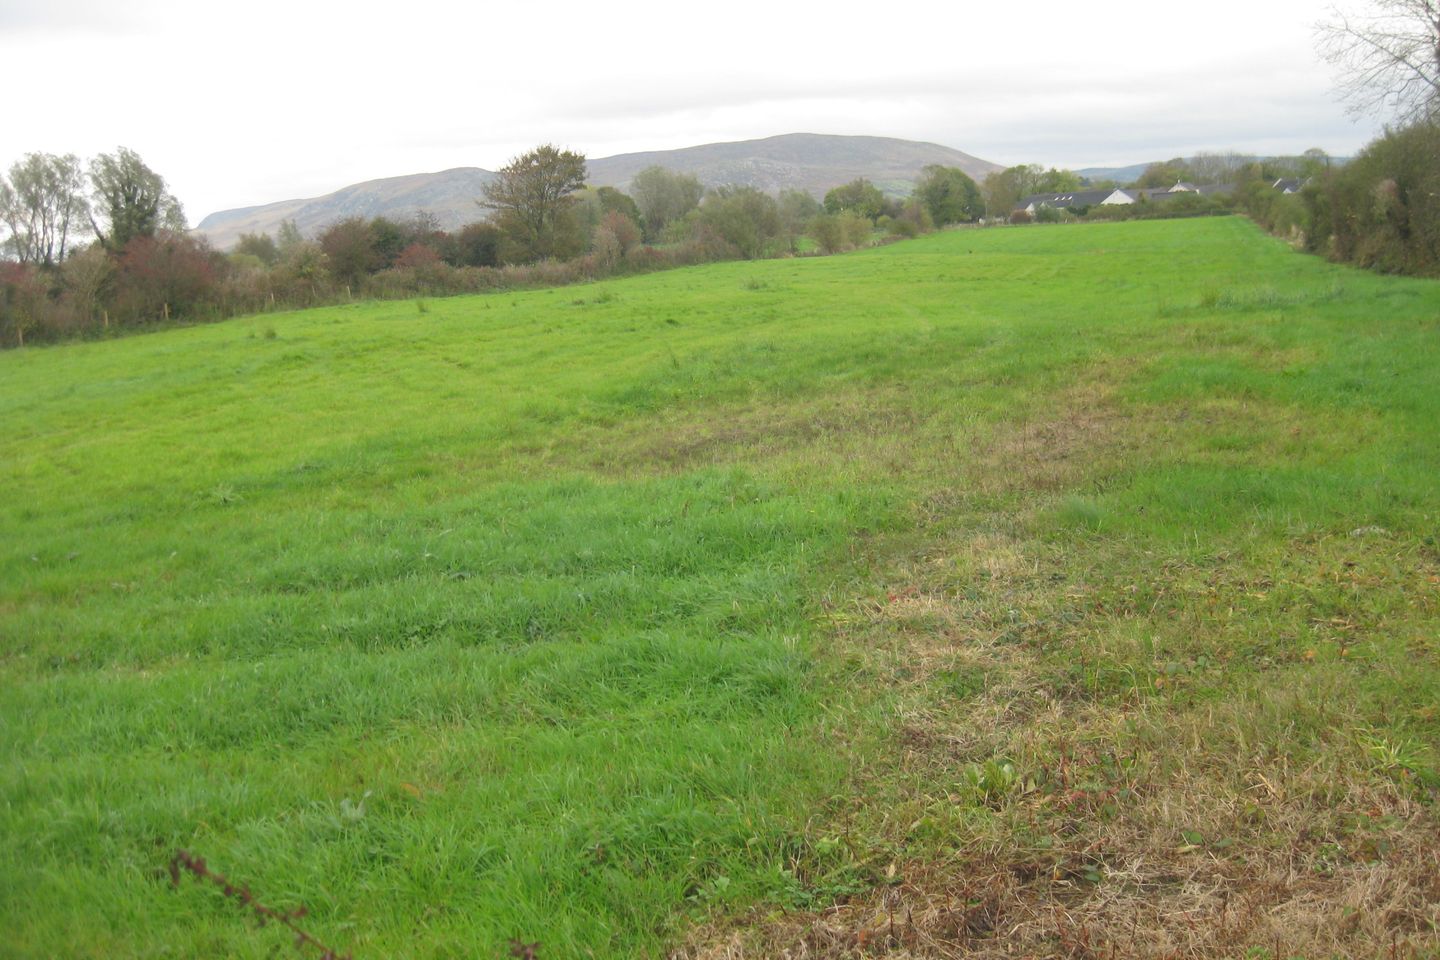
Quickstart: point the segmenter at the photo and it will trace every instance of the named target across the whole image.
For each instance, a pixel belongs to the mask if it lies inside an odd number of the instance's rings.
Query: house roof
[[[1018,204],[1018,208],[1023,209],[1033,206],[1047,205],[1059,209],[1075,206],[1091,206],[1101,203],[1115,192],[1112,188],[1099,190],[1036,194],[1021,199]]]
[[[1059,209],[1099,205],[1118,194],[1126,195],[1132,200],[1147,199],[1153,201],[1164,201],[1188,194],[1203,196],[1231,195],[1236,188],[1230,184],[1215,184],[1195,185],[1181,182],[1170,188],[1119,188],[1096,190],[1046,193],[1027,196],[1018,201],[1017,209],[1027,210],[1044,205]]]

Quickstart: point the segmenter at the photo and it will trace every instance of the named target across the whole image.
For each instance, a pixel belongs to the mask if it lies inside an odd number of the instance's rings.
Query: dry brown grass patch
[[[1229,626],[1253,610],[1274,618],[1318,590],[1367,598],[1400,569],[1423,591],[1433,575],[1430,565],[1373,538],[1296,541],[1282,564],[1258,571],[1235,557],[1161,563],[1132,575],[1153,580],[1151,595],[1137,599],[1113,581],[1084,582],[1090,563],[1016,534],[954,530],[947,539],[893,562],[885,576],[892,587],[835,620],[837,643],[867,648],[894,681],[902,703],[889,767],[866,775],[909,785],[883,814],[872,848],[901,851],[887,883],[823,910],[761,913],[698,928],[673,960],[992,957],[1292,958],[1381,957],[1408,960],[1440,955],[1440,827],[1432,797],[1370,756],[1363,713],[1351,705],[1356,665],[1342,658],[1326,664],[1272,649],[1217,666],[1220,678],[1152,675],[1142,663],[1134,691],[1072,689],[1063,682],[1067,655],[1124,661],[1134,632],[1124,626],[1159,616],[1178,641],[1164,656],[1190,656],[1230,644]],[[1391,631],[1394,607],[1380,604],[1342,616],[1290,616],[1289,624],[1343,641],[1358,629]],[[1011,763],[1016,784],[996,796],[977,797],[971,777],[987,764]],[[914,838],[905,821],[944,825],[946,839]],[[1409,610],[1434,613],[1430,601],[1413,597]],[[1216,602],[1244,600],[1219,618]],[[1210,683],[1219,699],[1192,695]],[[1186,631],[1209,632],[1208,639],[1183,640]]]
[[[672,956],[677,960],[748,960],[752,958],[1129,957],[1162,958],[1261,957],[1428,957],[1440,947],[1440,829],[1425,808],[1382,790],[1354,790],[1339,804],[1311,795],[1313,771],[1271,771],[1266,779],[1278,780],[1289,799],[1255,798],[1218,789],[1205,777],[1182,773],[1158,783],[1136,782],[1128,807],[1107,818],[1082,788],[1018,801],[1002,810],[993,829],[956,837],[953,853],[945,859],[898,863],[888,885],[825,910],[753,916],[720,927],[704,928]],[[1345,826],[1359,820],[1382,825],[1371,831]]]
[[[1139,447],[1143,438],[1137,434],[1141,422],[1118,403],[1114,385],[1105,379],[1093,379],[1077,385],[1059,395],[1059,403],[1043,415],[1006,423],[974,450],[961,475],[974,491],[984,495],[1022,490],[1029,492],[1051,492],[1071,485],[1081,474],[1094,472],[1098,466]]]

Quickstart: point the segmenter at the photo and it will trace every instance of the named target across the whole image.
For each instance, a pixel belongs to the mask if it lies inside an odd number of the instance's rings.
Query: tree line
[[[74,155],[29,154],[0,177],[0,252],[0,345],[11,346],[90,335],[111,335],[166,322],[198,322],[275,309],[312,306],[360,298],[395,298],[553,285],[725,259],[832,253],[980,218],[985,212],[980,187],[960,169],[927,167],[909,198],[889,197],[864,177],[833,189],[821,201],[802,190],[783,191],[775,196],[746,185],[705,189],[696,177],[655,166],[637,173],[625,192],[609,186],[590,187],[584,155],[544,144],[509,161],[477,198],[477,220],[455,231],[442,230],[436,218],[422,211],[408,218],[344,218],[307,237],[289,220],[275,234],[245,233],[227,254],[187,233],[183,211],[159,175],[125,147],[83,165]]]
[[[1242,213],[1300,250],[1380,272],[1440,277],[1440,113],[1410,106],[1408,123],[1390,128],[1346,162],[1338,162],[1316,147],[1293,157],[1256,158],[1232,153],[1207,153],[1188,159],[1176,158],[1150,165],[1131,187],[1166,187],[1180,181],[1201,185],[1224,185],[1230,189],[1218,195],[1180,194],[1162,201],[1057,209],[1041,206],[1032,217],[1039,222],[1122,220]],[[1072,172],[1018,166],[989,177],[983,186],[990,215],[999,216],[1021,196],[1115,187],[1121,183],[1084,181]],[[1028,223],[1033,215],[1010,211],[1008,218],[1011,223]],[[1277,181],[1288,181],[1290,192],[1276,188]]]
[[[1385,132],[1345,165],[1326,169],[1310,179],[1297,194],[1283,195],[1254,180],[1242,185],[1239,195],[1241,206],[1254,220],[1300,249],[1346,263],[1383,272],[1440,277],[1440,124],[1433,119],[1421,119]]]
[[[1346,162],[1337,162],[1316,148],[1294,157],[1257,158],[1228,154],[1207,154],[1186,160],[1178,158],[1151,165],[1133,186],[1162,187],[1183,181],[1199,185],[1221,184],[1231,188],[1221,195],[1180,194],[1162,201],[1057,209],[1041,206],[1032,217],[1039,222],[1119,220],[1242,213],[1297,248],[1339,262],[1390,273],[1440,277],[1440,121],[1424,114],[1404,125],[1390,128]],[[1060,192],[1114,186],[1118,184],[1069,182],[1064,171],[1049,171],[1061,175],[1033,193]],[[1012,173],[1013,169],[986,179],[986,199],[999,196],[995,209],[1004,209],[1017,188],[1010,186],[1002,196],[994,183]],[[1008,218],[1013,223],[1030,222],[1032,215],[1014,211]],[[1291,193],[1275,187],[1282,180],[1290,182]]]
[[[1256,183],[1273,192],[1276,181],[1306,182],[1335,164],[1324,151],[1314,147],[1300,156],[1256,157],[1234,153],[1202,153],[1188,159],[1176,158],[1149,164],[1137,179],[1124,183],[1111,179],[1090,180],[1068,170],[1041,171],[1038,167],[1017,167],[992,176],[986,183],[987,195],[999,195],[995,214],[1015,224],[1110,220],[1154,219],[1231,214],[1247,210],[1244,199],[1257,191]],[[1040,205],[1033,214],[1013,209],[1007,215],[998,212],[1017,203],[1015,187],[1004,193],[993,189],[996,180],[1003,184],[1014,176],[1029,187],[1023,196],[1123,189],[1138,197],[1134,203],[1071,205],[1062,208]],[[1167,189],[1177,184],[1224,188],[1217,191],[1167,193],[1161,198],[1152,198],[1146,191]]]
[[[0,262],[0,331],[6,345],[23,345],[30,334],[57,336],[85,329],[96,321],[108,328],[112,315],[169,314],[172,305],[186,305],[211,279],[189,262],[199,255],[190,245],[171,243],[185,228],[184,210],[161,177],[133,151],[123,147],[83,165],[75,155],[28,154],[10,168],[8,177],[0,176],[0,224],[4,229],[2,249],[10,258]]]
[[[1320,52],[1336,71],[1339,89],[1356,115],[1389,114],[1393,123],[1346,165],[1317,172],[1297,195],[1278,196],[1251,188],[1244,196],[1245,207],[1254,219],[1301,248],[1343,262],[1387,272],[1440,276],[1440,3],[1435,0],[1372,0],[1359,6],[1334,6],[1319,27]]]
[[[477,214],[489,216],[449,233],[425,212],[403,220],[384,217],[342,219],[307,238],[289,221],[275,235],[246,233],[228,255],[185,233],[184,212],[160,176],[124,147],[84,165],[73,155],[28,154],[0,179],[0,215],[6,259],[0,262],[0,345],[118,333],[168,321],[192,322],[362,298],[396,298],[554,285],[726,259],[838,252],[889,238],[908,237],[954,223],[1030,219],[1013,211],[1022,196],[1119,185],[1085,181],[1073,171],[1020,164],[977,183],[957,168],[927,167],[908,198],[889,196],[864,177],[832,189],[821,200],[796,189],[774,196],[744,185],[706,189],[692,176],[654,166],[637,174],[626,191],[587,186],[584,156],[545,145],[512,160],[477,199]],[[1160,202],[1037,212],[1039,221],[1125,219],[1243,212],[1304,250],[1383,271],[1440,274],[1440,136],[1432,119],[1424,118],[1380,137],[1350,163],[1338,164],[1317,149],[1298,157],[1261,159],[1216,153],[1152,164],[1135,185],[1162,187],[1179,181],[1233,185],[1225,197],[1185,194]],[[1285,195],[1272,186],[1281,177],[1305,182],[1303,191]]]

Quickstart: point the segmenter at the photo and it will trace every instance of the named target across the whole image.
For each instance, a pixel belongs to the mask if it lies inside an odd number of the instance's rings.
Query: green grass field
[[[355,958],[507,956],[510,940],[540,943],[539,957],[773,956],[802,941],[814,956],[1066,953],[1233,956],[1432,955],[1440,941],[1440,817],[1440,285],[1330,267],[1231,219],[951,232],[842,257],[715,265],[562,290],[325,308],[0,357],[0,956],[275,957],[290,939],[197,882],[172,888],[165,865],[183,847],[278,907],[307,906],[306,929]]]

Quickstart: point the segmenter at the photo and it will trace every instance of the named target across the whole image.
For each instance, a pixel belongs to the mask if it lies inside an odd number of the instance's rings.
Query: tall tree
[[[95,192],[91,223],[96,235],[107,249],[120,252],[135,237],[151,237],[160,229],[185,230],[185,218],[180,203],[168,190],[163,178],[148,167],[134,151],[121,147],[113,154],[102,154],[91,162],[89,176]]]
[[[115,271],[114,261],[99,244],[90,244],[67,257],[61,267],[61,272],[65,296],[85,324],[92,323]]]
[[[1185,160],[1177,157],[1165,162],[1157,162],[1149,165],[1135,184],[1138,188],[1170,188],[1178,182],[1195,178],[1194,172]]]
[[[777,199],[777,208],[779,215],[782,234],[786,239],[792,253],[798,252],[798,241],[813,219],[823,211],[823,207],[808,191],[795,189],[781,191]]]
[[[1401,123],[1440,119],[1440,0],[1372,0],[1364,10],[1332,10],[1332,17],[1318,26],[1322,54],[1338,70],[1340,89],[1356,114],[1378,108],[1389,110]]]
[[[1026,195],[1026,174],[1029,168],[1021,165],[992,173],[985,178],[982,189],[987,215],[993,218],[1006,218],[1017,208],[1019,199]]]
[[[1016,208],[1022,198],[1039,193],[1056,193],[1080,190],[1081,178],[1071,170],[1051,168],[1047,170],[1042,166],[1034,164],[1022,164],[991,174],[985,179],[982,190],[986,213],[992,217],[1008,217]]]
[[[72,233],[82,232],[88,207],[84,192],[84,176],[79,158],[72,154],[61,156],[32,152],[10,167],[8,180],[0,176],[0,218],[11,232],[6,244],[19,262],[54,266],[65,258],[68,240]]]
[[[277,248],[281,258],[287,257],[294,251],[304,246],[306,242],[305,238],[293,219],[283,219],[277,230]]]
[[[588,187],[576,193],[576,215],[583,230],[593,238],[595,232],[610,213],[617,213],[630,220],[637,231],[642,229],[643,219],[633,198],[613,187],[602,186],[597,188]]]
[[[1307,149],[1297,160],[1297,172],[1303,177],[1315,177],[1320,175],[1331,168],[1332,162],[1330,156],[1321,148],[1314,147]]]
[[[827,192],[824,199],[825,211],[833,215],[845,212],[851,212],[874,221],[884,210],[885,199],[883,193],[866,178],[862,177]]]
[[[1233,184],[1250,159],[1232,151],[1223,153],[1209,152],[1199,152],[1188,161],[1191,182],[1198,184]]]
[[[583,187],[587,173],[585,156],[546,144],[515,158],[498,172],[497,177],[485,186],[482,205],[496,212],[496,223],[505,233],[514,259],[526,261],[571,255],[584,243],[570,215],[574,200],[573,193]]]
[[[1046,192],[1069,192],[1079,190],[1082,184],[1080,176],[1072,170],[1053,168],[1044,171],[1037,164],[1029,167],[1033,175],[1033,180],[1031,188],[1027,193]]]
[[[705,190],[697,178],[691,175],[677,173],[660,166],[651,166],[639,172],[631,181],[630,190],[641,215],[646,238],[651,241],[658,240],[667,225],[681,219],[698,207]]]
[[[969,222],[978,219],[985,210],[980,191],[974,180],[958,168],[935,165],[926,166],[914,190],[914,195],[923,205],[937,226],[953,223]]]
[[[280,251],[273,237],[266,233],[242,233],[232,252],[256,257],[262,265],[269,267],[274,265],[280,258]]]
[[[638,206],[633,198],[617,189],[609,186],[600,186],[595,193],[595,200],[602,215],[614,212],[619,213],[634,223],[638,228],[642,223],[642,218]]]

